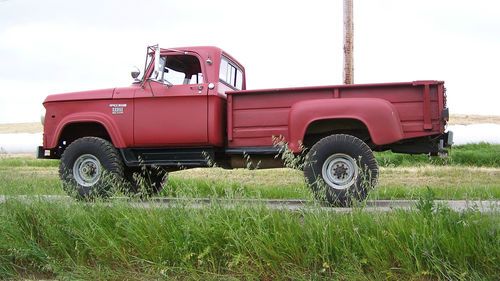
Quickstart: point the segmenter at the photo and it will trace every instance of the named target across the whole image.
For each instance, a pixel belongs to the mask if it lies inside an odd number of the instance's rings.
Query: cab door
[[[208,143],[207,114],[208,86],[204,83],[199,61],[196,56],[188,55],[173,55],[165,57],[163,73],[159,73],[154,77],[145,82],[144,88],[135,92],[134,139],[135,147],[200,146]]]

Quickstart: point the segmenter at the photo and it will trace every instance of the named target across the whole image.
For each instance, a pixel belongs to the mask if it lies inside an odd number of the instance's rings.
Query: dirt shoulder
[[[44,130],[43,129],[42,125],[38,122],[33,122],[35,123],[16,123],[0,124],[0,134],[15,133],[40,133]]]
[[[472,124],[485,123],[500,124],[500,116],[486,115],[473,115],[459,114],[455,114],[450,116],[450,119],[449,124],[452,125],[468,125]]]

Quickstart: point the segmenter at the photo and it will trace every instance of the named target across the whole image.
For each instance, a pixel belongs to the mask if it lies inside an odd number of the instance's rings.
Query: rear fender
[[[378,145],[390,144],[403,139],[403,131],[398,113],[394,106],[389,102],[385,100],[376,98],[347,98],[345,99],[320,99],[303,101],[295,103],[292,107],[289,114],[289,147],[293,152],[297,153],[301,151],[300,145],[303,141],[307,129],[311,123],[321,120],[344,119],[354,119],[363,123],[368,129],[372,142]]]
[[[110,117],[102,113],[98,112],[86,112],[82,113],[76,113],[65,116],[59,123],[56,128],[53,135],[54,136],[51,140],[47,140],[48,148],[53,148],[57,146],[63,130],[67,125],[77,123],[83,123],[92,122],[101,124],[105,128],[109,135],[114,146],[118,148],[122,148],[126,146],[123,137],[120,132],[117,126]]]

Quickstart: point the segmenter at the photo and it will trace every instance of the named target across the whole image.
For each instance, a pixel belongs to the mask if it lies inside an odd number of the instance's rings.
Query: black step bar
[[[209,161],[214,159],[214,148],[135,148],[127,148],[125,149],[120,149],[120,152],[126,165],[130,167],[147,166],[155,165],[158,166],[174,167],[179,168],[208,167]]]

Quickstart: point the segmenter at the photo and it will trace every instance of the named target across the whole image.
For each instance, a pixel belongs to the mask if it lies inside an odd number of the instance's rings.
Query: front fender
[[[292,107],[289,113],[289,148],[296,153],[300,152],[300,147],[308,127],[314,121],[330,119],[353,119],[358,120],[364,124],[368,129],[372,142],[378,145],[390,144],[403,139],[403,131],[398,113],[394,106],[389,102],[385,100],[376,98],[346,98],[344,99],[320,99],[303,101],[295,103]]]
[[[76,113],[70,114],[64,117],[57,125],[51,140],[47,140],[48,142],[48,148],[53,148],[57,146],[59,139],[64,128],[68,125],[74,123],[94,122],[102,125],[107,131],[110,136],[112,142],[115,147],[119,148],[126,147],[125,142],[117,126],[113,120],[108,116],[100,112],[85,112],[81,113]]]

